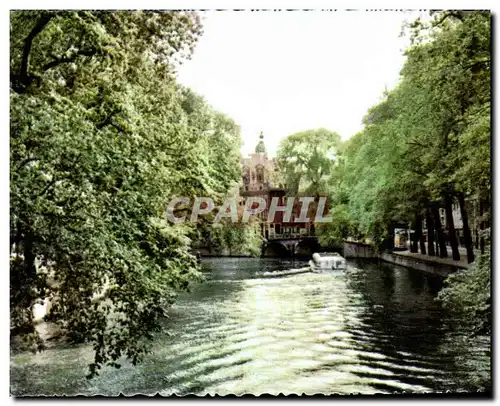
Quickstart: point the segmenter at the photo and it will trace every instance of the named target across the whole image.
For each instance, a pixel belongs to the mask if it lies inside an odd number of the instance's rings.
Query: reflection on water
[[[36,355],[24,353],[11,358],[11,390],[14,395],[57,394],[165,394],[294,393],[375,393],[457,391],[476,391],[490,388],[489,338],[485,337],[466,338],[434,299],[441,286],[441,280],[418,272],[395,266],[365,262],[351,262],[347,271],[333,274],[304,273],[305,262],[295,262],[272,259],[243,259],[217,258],[204,261],[206,282],[195,287],[191,293],[182,295],[172,310],[167,326],[168,331],[155,339],[151,353],[142,364],[136,367],[126,364],[119,370],[105,369],[99,377],[90,381],[85,380],[86,366],[93,356],[88,346],[52,349]]]

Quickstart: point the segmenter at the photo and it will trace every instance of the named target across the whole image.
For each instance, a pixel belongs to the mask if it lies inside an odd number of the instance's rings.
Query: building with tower
[[[261,132],[259,137],[259,141],[255,148],[255,152],[251,154],[246,158],[242,158],[242,164],[243,172],[242,177],[241,192],[251,192],[268,191],[269,188],[279,186],[275,184],[277,180],[277,167],[275,158],[270,159],[267,154],[263,138],[264,139],[263,133]],[[255,196],[259,194],[250,194],[249,195]]]
[[[259,136],[259,140],[255,148],[254,152],[247,157],[242,159],[242,176],[240,186],[240,196],[244,199],[251,197],[258,197],[263,198],[266,202],[266,210],[259,214],[261,233],[267,239],[279,238],[280,236],[293,235],[304,235],[310,233],[310,224],[300,223],[294,223],[295,216],[299,216],[300,207],[294,207],[293,215],[289,223],[283,223],[283,212],[277,212],[273,222],[267,223],[268,211],[272,198],[279,197],[279,205],[286,206],[286,185],[280,175],[278,166],[275,158],[269,158],[265,146],[263,133],[261,132]]]

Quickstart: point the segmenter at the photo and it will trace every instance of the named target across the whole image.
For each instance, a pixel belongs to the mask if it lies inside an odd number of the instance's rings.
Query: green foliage
[[[332,218],[332,222],[316,225],[316,234],[321,245],[327,247],[340,244],[352,235],[352,225],[349,218],[348,207],[344,204],[338,204],[333,206],[329,213]]]
[[[424,185],[430,192],[432,197],[440,197],[444,187],[450,183],[455,185],[456,190],[469,194],[478,192],[482,195],[488,194],[489,186],[489,156],[490,144],[489,140],[490,92],[491,75],[490,12],[439,12],[428,29],[431,40],[407,50],[408,60],[402,72],[404,79],[401,89],[404,96],[403,110],[405,121],[404,132],[414,147],[408,155],[421,165],[421,169],[425,174]],[[474,149],[478,151],[482,155],[482,159],[475,155]],[[471,142],[474,137],[474,148]],[[473,166],[478,170],[471,170]]]
[[[277,154],[279,168],[283,173],[288,190],[291,195],[295,195],[300,191],[311,195],[316,195],[325,189],[326,180],[335,166],[337,158],[337,154],[340,141],[340,137],[337,133],[324,129],[316,129],[296,133],[289,136],[281,142]]]
[[[218,204],[237,184],[241,175],[240,168],[240,152],[241,142],[239,126],[230,118],[210,107],[203,98],[186,88],[182,88],[181,106],[187,115],[187,122],[190,131],[189,140],[196,143],[196,149],[192,151],[185,150],[183,154],[192,153],[198,155],[193,157],[197,160],[196,170],[198,171],[198,179],[203,181],[203,190],[198,192],[204,192],[203,196],[210,196],[215,199],[219,198]],[[187,144],[185,148],[191,148]]]
[[[222,221],[220,224],[213,224],[211,232],[212,236],[212,243],[215,250],[221,253],[225,251],[229,253],[229,255],[242,255],[259,256],[261,252],[262,238],[259,231],[257,222],[244,224],[233,224],[229,222]]]
[[[492,315],[491,298],[491,245],[488,243],[485,251],[468,269],[459,271],[449,276],[445,282],[445,287],[439,292],[438,299],[442,302],[443,306],[460,318],[462,325],[477,333],[491,334],[491,319]]]
[[[200,216],[198,226],[192,230],[191,238],[195,247],[207,249],[214,254],[225,255],[257,256],[261,254],[262,238],[260,230],[260,223],[256,218],[252,218],[246,223],[239,222],[233,223],[230,218],[222,218],[219,222],[214,222],[215,218],[222,206],[221,202],[218,202],[218,207],[210,213]],[[237,206],[237,218],[241,220],[244,209],[243,206]]]
[[[173,196],[224,195],[238,178],[239,130],[233,121],[210,108],[203,99],[175,83],[175,67],[191,52],[201,31],[198,15],[188,12],[132,11],[20,11],[11,13],[10,161],[11,169],[10,205],[11,253],[11,328],[32,333],[32,310],[35,303],[46,296],[54,299],[52,317],[63,326],[74,341],[92,341],[96,357],[90,368],[91,377],[105,364],[118,366],[120,357],[125,356],[137,363],[147,348],[144,338],[151,337],[178,291],[187,289],[190,281],[199,278],[196,260],[190,253],[192,226],[184,224],[169,225],[164,218],[165,206]]]
[[[491,185],[490,157],[491,57],[491,16],[489,12],[476,11],[466,12],[447,11],[434,13],[434,18],[429,24],[418,20],[411,25],[413,45],[406,51],[408,58],[402,70],[400,83],[394,90],[384,93],[382,101],[368,111],[364,119],[365,129],[350,139],[343,148],[341,167],[332,173],[328,185],[333,201],[334,222],[320,231],[321,241],[326,243],[350,236],[355,238],[370,237],[379,248],[390,234],[390,227],[397,223],[413,222],[415,215],[422,215],[430,203],[442,204],[444,198],[458,194],[478,200],[486,210],[479,221],[487,221],[489,217],[489,200]],[[465,325],[478,332],[489,332],[491,320],[490,276],[491,272],[490,249],[488,245],[485,252],[468,270],[460,271],[448,278],[446,288],[438,295],[445,307],[461,315]]]
[[[487,200],[490,192],[490,13],[477,11],[473,12],[446,12],[434,13],[434,19],[428,24],[418,21],[411,25],[413,44],[406,52],[408,58],[401,73],[401,81],[395,89],[385,93],[380,103],[370,109],[363,120],[366,127],[343,146],[341,168],[330,175],[328,190],[334,205],[340,205],[340,225],[346,220],[352,225],[341,230],[351,229],[351,236],[358,234],[370,237],[379,245],[388,237],[391,224],[412,222],[416,213],[422,215],[430,201],[440,202],[445,194],[457,192]],[[338,224],[332,226],[332,232],[339,233]],[[336,238],[340,238],[346,232],[340,232]],[[344,206],[348,207],[346,216]]]

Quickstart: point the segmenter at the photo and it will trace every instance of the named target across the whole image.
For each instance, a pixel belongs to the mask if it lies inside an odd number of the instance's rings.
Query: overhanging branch
[[[75,61],[78,57],[79,56],[86,56],[90,57],[96,54],[97,53],[97,49],[96,48],[92,48],[88,50],[80,50],[69,57],[63,57],[59,58],[55,57],[54,60],[44,65],[43,70],[45,71],[58,66],[59,65],[65,63],[70,63]]]
[[[44,13],[40,18],[34,27],[26,38],[24,42],[23,53],[21,63],[20,71],[18,77],[20,83],[19,92],[30,84],[33,78],[29,75],[29,63],[31,50],[33,41],[43,30],[53,17],[53,14]]]

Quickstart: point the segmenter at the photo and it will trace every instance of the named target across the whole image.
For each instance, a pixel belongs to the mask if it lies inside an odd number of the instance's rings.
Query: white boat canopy
[[[344,258],[337,253],[314,253],[312,256],[312,264],[311,264],[314,269],[324,269],[324,270],[345,268],[346,262]]]

